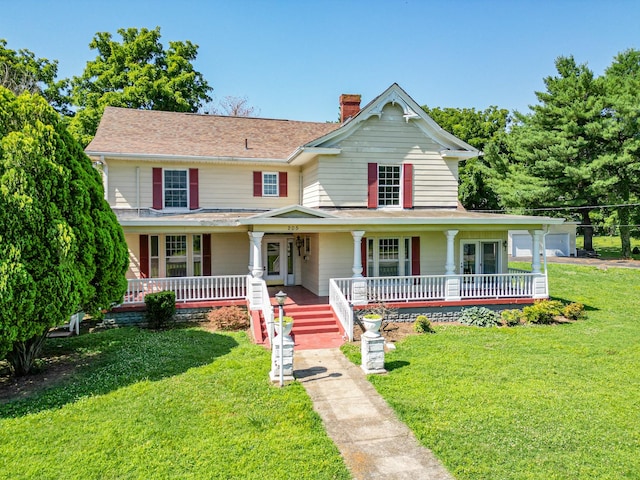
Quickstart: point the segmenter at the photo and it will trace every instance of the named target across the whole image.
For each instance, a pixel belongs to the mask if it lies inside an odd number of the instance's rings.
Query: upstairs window
[[[164,170],[164,208],[188,208],[188,189],[187,170]]]
[[[152,207],[157,210],[168,209],[199,209],[198,168],[176,170],[172,169],[152,168]]]
[[[287,172],[269,172],[253,171],[253,197],[288,197],[288,177]]]
[[[262,172],[262,196],[278,196],[278,173],[272,173]]]
[[[378,207],[393,206],[400,206],[400,188],[401,170],[399,165],[395,166],[379,165],[378,168]]]
[[[369,163],[367,173],[368,177],[367,186],[367,207],[371,209],[389,207],[401,207],[407,209],[413,208],[413,164],[391,165],[380,165],[376,163]]]

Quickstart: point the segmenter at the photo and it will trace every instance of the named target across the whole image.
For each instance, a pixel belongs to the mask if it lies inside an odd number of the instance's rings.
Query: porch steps
[[[285,315],[290,316],[294,318],[294,325],[292,331],[292,337],[294,340],[296,349],[307,349],[330,348],[336,347],[344,344],[343,333],[340,325],[331,308],[328,304],[306,305],[287,304],[285,307]],[[263,319],[261,319],[262,338],[267,338],[266,326]],[[275,310],[277,316],[277,307]]]

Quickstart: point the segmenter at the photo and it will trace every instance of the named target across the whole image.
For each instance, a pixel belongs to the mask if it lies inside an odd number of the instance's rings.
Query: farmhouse
[[[395,83],[361,109],[359,95],[340,96],[341,123],[319,123],[139,110],[107,107],[95,137],[85,151],[102,170],[106,197],[123,227],[130,252],[129,289],[122,305],[138,305],[149,291],[172,289],[181,303],[228,299],[247,299],[252,310],[270,316],[269,286],[303,288],[311,296],[328,297],[332,314],[339,320],[343,334],[352,337],[354,305],[380,301],[418,305],[453,305],[530,301],[548,296],[546,272],[540,256],[546,230],[563,219],[481,213],[464,210],[458,200],[458,162],[480,155],[479,151],[439,127],[402,88]],[[531,271],[511,271],[508,267],[508,230],[527,231],[533,239]]]

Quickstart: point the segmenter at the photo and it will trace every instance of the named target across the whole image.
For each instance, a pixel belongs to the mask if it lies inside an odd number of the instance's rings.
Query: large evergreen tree
[[[110,33],[98,32],[88,46],[98,51],[98,57],[88,62],[82,76],[72,78],[72,103],[79,108],[70,125],[70,130],[83,146],[87,145],[94,135],[105,107],[110,106],[170,111],[195,112],[206,102],[211,100],[209,94],[211,88],[201,74],[194,69],[192,63],[196,58],[198,47],[189,41],[171,41],[167,51],[160,42],[160,27],[153,30],[131,28],[117,30],[122,38],[122,43],[113,40]]]
[[[632,203],[636,203],[640,195],[640,51],[631,49],[616,56],[603,77],[606,92],[605,127],[602,132],[606,148],[602,156],[595,162],[596,178],[595,186],[608,204],[615,205],[621,242],[621,251],[624,258],[631,258],[630,225],[638,209],[628,205]]]
[[[536,93],[539,103],[530,107],[531,112],[527,114],[516,113],[516,122],[508,137],[511,159],[497,188],[502,204],[507,207],[548,208],[551,212],[554,208],[565,207],[580,215],[585,235],[585,249],[592,250],[592,232],[590,212],[600,201],[599,191],[594,184],[594,162],[603,153],[603,142],[602,138],[604,98],[602,85],[587,66],[577,64],[572,56],[558,58],[555,63],[558,75],[545,78],[546,91]]]
[[[0,358],[6,354],[18,375],[28,371],[49,328],[67,321],[70,315],[79,309],[94,313],[120,300],[126,288],[125,274],[128,264],[128,253],[122,230],[104,198],[101,178],[79,145],[67,131],[60,117],[41,96],[27,93],[17,96],[0,86]]]

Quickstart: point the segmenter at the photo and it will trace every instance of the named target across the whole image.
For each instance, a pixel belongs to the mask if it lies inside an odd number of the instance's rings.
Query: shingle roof
[[[299,147],[340,127],[340,124],[306,122],[245,117],[237,117],[106,107],[95,137],[86,149],[88,154],[100,153],[211,157],[223,157],[269,159],[285,159]]]

